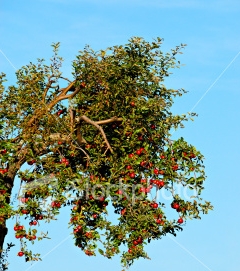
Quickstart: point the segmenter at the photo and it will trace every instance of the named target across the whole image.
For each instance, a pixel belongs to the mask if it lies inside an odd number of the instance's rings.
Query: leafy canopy
[[[0,156],[1,162],[0,182],[1,200],[0,218],[3,225],[9,217],[17,217],[17,222],[15,228],[16,236],[21,242],[21,254],[28,260],[37,260],[39,255],[28,249],[28,241],[40,240],[47,236],[38,234],[35,223],[40,226],[42,220],[50,221],[56,217],[62,207],[72,205],[69,226],[73,228],[74,243],[89,256],[95,255],[97,248],[100,254],[109,258],[122,251],[122,264],[127,267],[140,257],[148,258],[143,246],[152,240],[159,239],[168,233],[175,235],[187,219],[200,218],[200,213],[207,213],[212,207],[209,202],[203,202],[200,197],[205,179],[203,156],[195,147],[189,144],[182,138],[171,140],[172,130],[183,126],[183,122],[192,117],[185,115],[172,115],[171,108],[174,97],[180,96],[186,92],[182,89],[167,89],[163,83],[165,78],[170,75],[170,69],[178,67],[179,63],[175,58],[186,45],[182,44],[164,55],[160,48],[162,41],[159,37],[151,43],[135,36],[125,46],[115,46],[96,52],[87,46],[78,54],[73,62],[73,80],[64,77],[60,70],[63,59],[58,55],[59,43],[53,45],[54,54],[48,66],[43,59],[38,59],[37,64],[30,63],[17,71],[17,84],[4,88],[5,75],[1,74],[0,80],[1,102],[0,114],[1,126]],[[11,205],[9,199],[14,184],[18,185],[16,175],[21,179],[19,191],[19,204]],[[175,190],[177,185],[197,192],[192,198],[186,199]],[[165,201],[158,197],[160,191],[167,191],[172,194],[172,200]],[[118,217],[117,224],[107,215],[111,204]],[[175,215],[169,216],[171,207],[177,211]],[[28,226],[23,218],[30,222]]]

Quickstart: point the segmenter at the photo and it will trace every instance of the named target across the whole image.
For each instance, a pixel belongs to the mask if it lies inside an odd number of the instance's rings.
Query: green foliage
[[[2,170],[0,174],[2,194],[1,203],[4,207],[1,212],[2,221],[12,216],[17,216],[16,237],[20,239],[26,260],[37,260],[38,256],[27,250],[27,242],[47,238],[46,234],[37,236],[37,229],[32,230],[33,223],[40,224],[41,220],[54,220],[62,207],[73,204],[69,226],[73,228],[74,243],[89,256],[95,255],[96,251],[109,258],[120,252],[120,246],[124,244],[128,251],[122,252],[122,264],[127,267],[140,257],[149,258],[143,247],[152,240],[159,239],[168,233],[175,235],[177,230],[182,230],[181,224],[187,219],[200,218],[200,213],[206,213],[213,208],[209,202],[204,203],[200,197],[205,179],[203,156],[195,147],[189,144],[182,138],[175,141],[171,140],[171,131],[183,126],[183,122],[188,120],[191,116],[183,115],[172,115],[171,108],[174,97],[181,96],[186,92],[182,89],[167,89],[163,83],[165,78],[170,75],[170,69],[178,67],[175,56],[181,52],[185,45],[178,46],[169,53],[165,54],[160,50],[162,40],[159,38],[151,43],[136,37],[123,46],[115,46],[96,52],[87,46],[77,56],[73,63],[73,80],[63,77],[60,68],[63,60],[58,55],[59,43],[53,45],[54,55],[49,66],[41,58],[36,64],[30,63],[17,71],[17,84],[4,90],[3,83],[4,75],[0,76],[1,104],[0,114],[1,136],[0,146]],[[11,206],[7,199],[11,192],[15,176],[21,177],[20,203],[17,208]],[[167,205],[157,201],[157,194],[163,190],[171,192],[174,199]],[[176,184],[185,189],[198,191],[189,201],[176,192]],[[108,216],[108,204],[113,206],[119,222],[115,225]],[[169,208],[176,209],[178,220],[167,216],[165,211]],[[31,224],[29,229],[21,228],[22,217],[28,218]],[[27,170],[22,168],[27,161]],[[50,198],[52,203],[48,204]]]

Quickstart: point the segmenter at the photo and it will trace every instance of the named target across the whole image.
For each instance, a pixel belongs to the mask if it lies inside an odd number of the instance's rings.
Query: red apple
[[[175,201],[172,205],[172,208],[175,209],[179,209],[180,205],[176,202]]]
[[[147,193],[150,193],[151,189],[151,187],[149,187],[145,189],[146,194]]]
[[[176,164],[177,165],[173,165],[172,168],[174,171],[178,170],[178,165]]]
[[[135,178],[135,174],[136,173],[133,172],[129,173],[130,178]]]
[[[188,156],[191,158],[195,158],[196,156],[196,155],[192,153]]]
[[[27,162],[29,166],[30,165],[34,165],[32,164],[36,163],[36,160],[33,159],[33,160]]]
[[[57,113],[58,117],[59,116],[64,112],[63,110],[59,110]]]
[[[136,152],[137,155],[141,155],[142,152],[139,148]]]
[[[133,101],[129,104],[133,107],[135,107],[135,103]]]
[[[0,169],[0,173],[3,175],[8,172],[8,169]]]
[[[63,157],[61,160],[61,163],[65,163],[69,160]]]
[[[42,220],[43,219],[43,215],[41,214],[36,214],[35,217],[36,220]]]
[[[126,212],[126,208],[125,208],[123,209],[122,209],[120,213],[121,213],[122,217]]]
[[[30,198],[22,198],[20,199],[22,203],[26,203],[29,199]]]
[[[99,197],[99,201],[102,202],[106,201],[105,200],[105,198],[106,197],[103,196]]]
[[[179,218],[177,222],[180,224],[182,224],[184,222],[183,218]]]
[[[157,219],[156,222],[158,224],[162,224],[163,221],[161,219]]]
[[[22,214],[28,214],[28,210],[24,209],[20,212],[22,212]]]
[[[136,240],[134,240],[133,242],[133,246],[134,244],[135,246],[138,245],[138,241]]]
[[[160,187],[164,187],[165,184],[164,181],[158,181],[158,186]]]
[[[14,226],[14,231],[18,231],[18,227],[20,226]]]
[[[18,251],[18,256],[21,257],[24,255],[24,252],[20,251],[19,253]]]
[[[86,87],[86,83],[85,82],[81,82],[80,86],[81,88],[85,88]]]
[[[122,195],[123,193],[123,191],[119,189],[116,193],[117,194]]]

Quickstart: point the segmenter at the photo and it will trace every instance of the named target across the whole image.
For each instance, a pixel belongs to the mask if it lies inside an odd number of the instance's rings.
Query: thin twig
[[[60,78],[69,82],[70,84],[71,82],[72,81],[67,78],[61,76],[58,78]]]
[[[52,82],[51,79],[52,77],[53,79],[54,75],[52,75],[48,77],[48,83],[45,89],[43,94],[42,101],[44,102],[48,91],[51,86]]]

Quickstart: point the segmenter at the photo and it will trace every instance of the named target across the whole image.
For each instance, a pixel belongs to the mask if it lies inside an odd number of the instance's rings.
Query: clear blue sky
[[[95,50],[118,44],[124,44],[131,36],[140,36],[150,41],[157,36],[164,38],[163,51],[167,52],[176,45],[183,43],[189,44],[180,59],[186,65],[179,70],[175,70],[173,74],[165,83],[167,87],[184,88],[190,92],[183,97],[176,100],[173,110],[178,113],[188,112],[197,104],[194,110],[200,115],[195,121],[187,124],[185,129],[175,133],[174,137],[181,136],[201,150],[205,157],[206,172],[208,177],[203,197],[211,201],[215,207],[214,211],[197,221],[188,221],[183,231],[175,238],[166,237],[147,246],[147,250],[152,260],[138,260],[130,271],[156,270],[173,271],[238,271],[240,264],[240,237],[239,233],[240,217],[238,202],[240,187],[239,173],[240,149],[239,139],[240,127],[239,123],[240,115],[239,107],[240,103],[240,2],[236,0],[198,0],[127,0],[23,0],[0,0],[0,71],[6,73],[11,84],[15,82],[14,69],[40,58],[48,59],[51,55],[50,43],[61,41],[61,54],[65,60],[63,70],[67,77],[71,72],[71,62],[79,50],[83,49],[85,44],[90,44]],[[37,243],[34,249],[46,255],[43,260],[32,267],[21,258],[14,257],[20,246],[15,247],[10,254],[10,271],[75,270],[101,271],[108,270],[121,270],[118,257],[110,261],[99,256],[95,258],[86,256],[74,246],[71,237],[65,240],[71,231],[67,229],[68,211],[63,211],[58,221],[49,226],[49,233],[52,239]],[[7,239],[9,243],[14,236],[10,232]],[[200,100],[205,93],[204,99]]]

